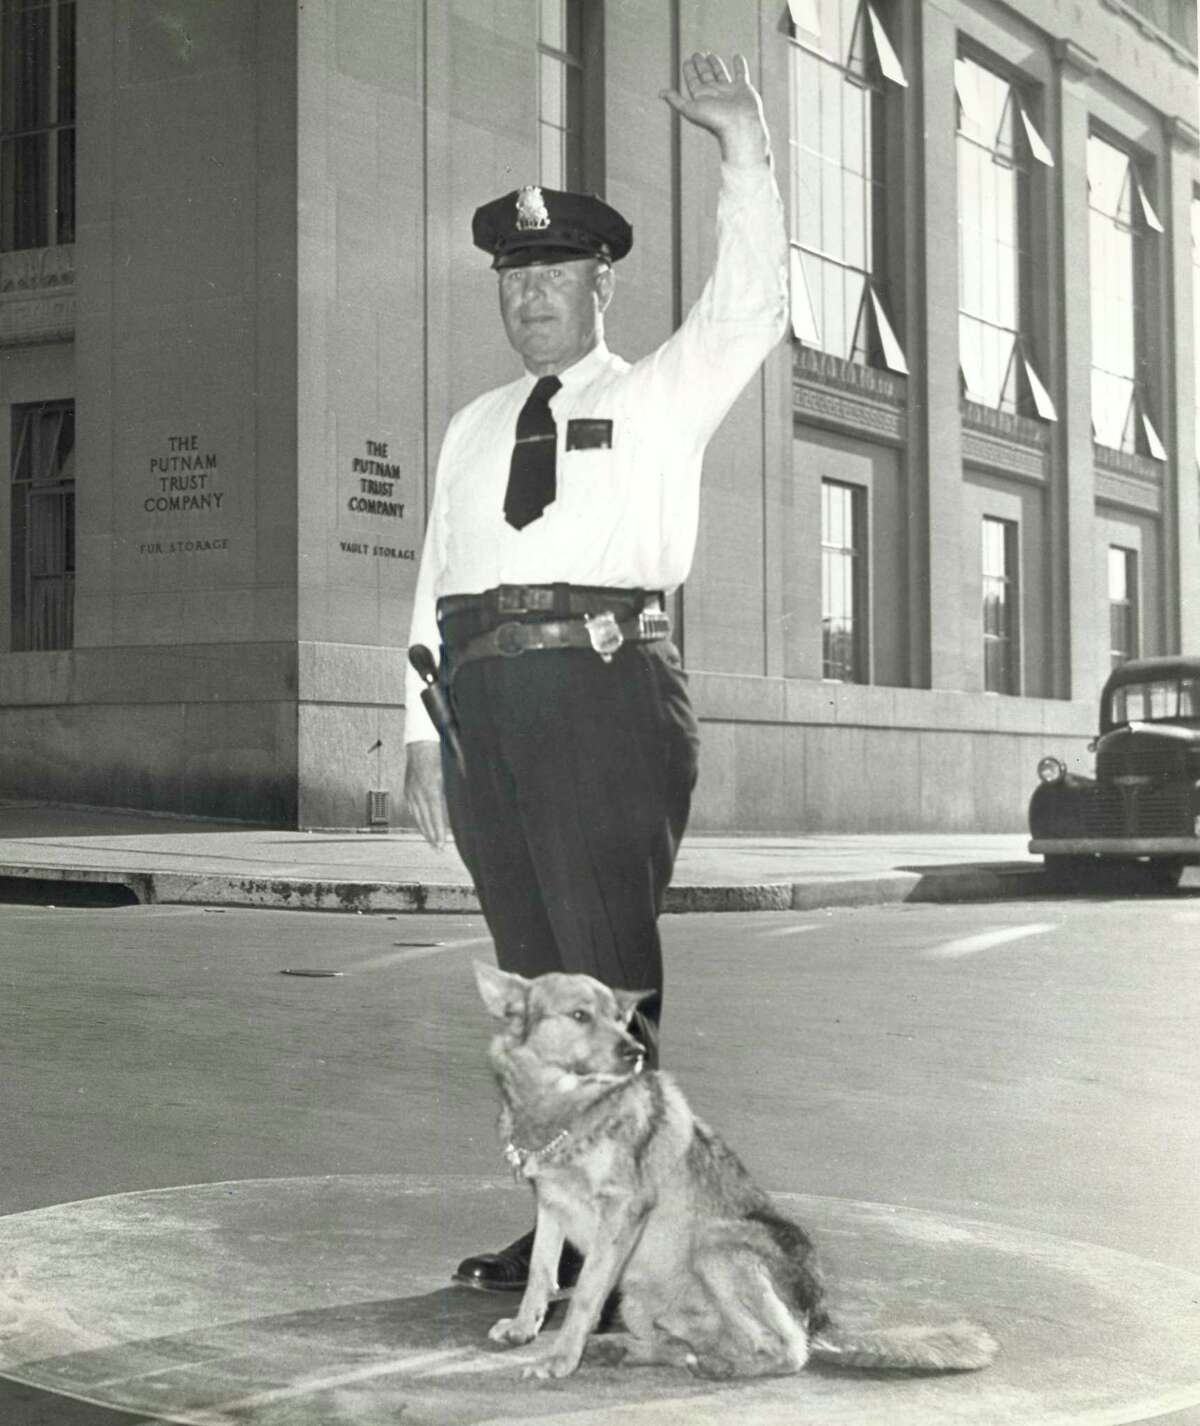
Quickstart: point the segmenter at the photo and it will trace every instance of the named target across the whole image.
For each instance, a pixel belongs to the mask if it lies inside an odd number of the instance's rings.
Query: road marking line
[[[923,958],[936,960],[960,958],[1001,945],[1042,934],[1057,929],[1053,923],[1036,923],[1028,925],[995,929],[956,939],[925,950],[921,953]]]
[[[471,1375],[490,1372],[516,1371],[529,1363],[531,1357],[513,1353],[494,1351],[482,1357],[477,1355],[460,1360],[432,1366],[420,1372],[420,1376],[440,1379],[461,1375]]]
[[[765,930],[759,934],[764,938],[776,938],[799,934],[819,929],[818,924],[803,924],[801,925],[777,927]]]
[[[290,1385],[218,1403],[191,1416],[190,1420],[197,1425],[210,1422],[212,1426],[229,1426],[233,1419],[230,1413],[242,1413],[259,1407],[310,1396],[334,1388],[409,1372],[426,1373],[426,1369],[466,1357],[480,1355],[474,1347],[430,1351],[399,1360],[371,1364],[360,1368],[315,1375],[301,1379]]]

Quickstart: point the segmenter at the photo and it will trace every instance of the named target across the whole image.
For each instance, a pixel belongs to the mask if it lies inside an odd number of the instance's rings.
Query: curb
[[[141,904],[197,905],[351,913],[480,913],[480,905],[470,884],[410,882],[388,883],[189,874],[174,872],[122,872],[117,870],[28,864],[0,866],[0,877],[126,887]],[[919,902],[948,903],[1008,899],[1047,893],[1051,888],[1040,865],[1015,863],[990,866],[974,864],[870,875],[749,884],[672,884],[666,894],[664,912],[671,914],[803,910]]]

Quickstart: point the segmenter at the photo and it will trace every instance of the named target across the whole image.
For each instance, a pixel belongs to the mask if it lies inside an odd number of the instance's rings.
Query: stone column
[[[371,793],[392,792],[391,820],[400,820],[398,791],[403,782],[403,671],[417,564],[424,533],[426,268],[425,45],[422,7],[362,0],[352,5],[306,0],[297,15],[297,200],[292,219],[297,231],[296,506],[298,819],[302,826],[355,825],[366,818]]]
[[[764,547],[763,551],[764,639],[764,674],[783,677],[788,671],[789,633],[786,600],[786,566],[791,542],[789,528],[799,481],[810,487],[817,485],[808,471],[794,469],[793,370],[794,348],[790,330],[766,361],[763,379],[763,435]],[[780,38],[770,7],[760,7],[758,47],[760,87],[772,140],[776,171],[785,210],[789,212],[792,174],[790,134],[790,44]],[[806,559],[812,566],[819,542],[819,514],[817,523],[804,522]],[[806,611],[814,636],[811,643],[819,649],[820,607],[818,594],[815,610]],[[813,671],[819,675],[819,661]]]
[[[954,61],[957,54],[957,33],[953,16],[933,2],[921,7],[921,81],[915,116],[924,138],[920,175],[925,237],[920,253],[924,321],[923,342],[910,342],[910,518],[916,526],[911,565],[914,607],[928,621],[928,686],[963,688],[965,671],[970,686],[981,685],[981,664],[964,645],[963,597],[962,444],[958,370],[957,160],[955,123]],[[922,683],[920,667],[915,667],[914,683]],[[923,610],[918,592],[927,594]]]
[[[1167,121],[1170,146],[1164,188],[1169,206],[1171,323],[1168,406],[1175,418],[1168,422],[1168,448],[1171,483],[1166,508],[1170,511],[1165,552],[1171,576],[1167,631],[1169,647],[1187,653],[1200,649],[1200,488],[1196,420],[1196,333],[1194,329],[1195,273],[1190,234],[1200,137],[1194,127],[1174,115]]]
[[[1060,121],[1059,182],[1060,208],[1058,235],[1062,245],[1061,378],[1056,398],[1058,407],[1056,477],[1065,480],[1065,528],[1061,528],[1056,556],[1065,559],[1068,572],[1065,607],[1056,612],[1069,632],[1069,695],[1074,698],[1092,698],[1107,673],[1103,591],[1097,587],[1099,564],[1096,554],[1094,456],[1091,417],[1091,334],[1088,191],[1086,174],[1089,110],[1086,82],[1095,69],[1095,57],[1067,38],[1055,43]]]

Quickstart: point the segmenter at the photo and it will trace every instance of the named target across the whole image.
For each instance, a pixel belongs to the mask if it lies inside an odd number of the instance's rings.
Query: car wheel
[[[1146,865],[1147,879],[1154,890],[1163,891],[1171,891],[1177,887],[1184,869],[1183,860],[1172,858],[1156,858],[1149,861]]]

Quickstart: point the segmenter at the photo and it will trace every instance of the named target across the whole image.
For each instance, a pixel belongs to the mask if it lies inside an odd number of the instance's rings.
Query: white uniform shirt
[[[697,532],[703,449],[738,396],[784,331],[787,319],[787,247],[782,208],[772,170],[766,163],[748,169],[722,165],[714,270],[681,327],[656,351],[632,365],[601,344],[559,375],[562,386],[549,403],[557,425],[556,497],[540,518],[518,531],[505,522],[503,509],[517,417],[536,380],[532,373],[483,395],[454,414],[444,438],[417,584],[409,642],[438,651],[437,598],[447,594],[478,593],[501,584],[571,584],[671,591],[684,581],[692,563]],[[406,680],[406,742],[438,737],[419,698],[423,684],[410,668]],[[612,422],[610,448],[568,449],[569,422],[580,418]]]

